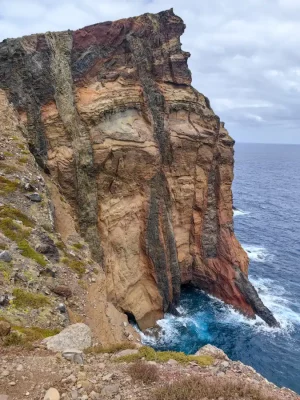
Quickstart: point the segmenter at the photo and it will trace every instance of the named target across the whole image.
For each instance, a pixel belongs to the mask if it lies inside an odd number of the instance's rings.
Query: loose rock
[[[27,194],[26,197],[33,202],[41,202],[42,200],[41,196],[37,193],[33,193],[31,194]]]
[[[85,363],[84,362],[84,357],[82,351],[77,349],[66,349],[62,354],[64,358],[74,363],[81,364]]]
[[[0,253],[0,261],[9,262],[13,261],[12,260],[12,257],[10,253],[6,250],[5,250],[1,252]]]
[[[46,393],[44,397],[44,400],[60,400],[60,395],[57,389],[53,388],[50,388]]]

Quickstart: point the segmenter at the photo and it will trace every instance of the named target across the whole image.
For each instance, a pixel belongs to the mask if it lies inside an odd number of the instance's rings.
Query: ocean
[[[143,335],[143,342],[159,350],[176,350],[191,354],[197,351],[199,347],[209,343],[223,349],[231,359],[240,361],[251,366],[269,380],[279,386],[284,386],[300,393],[300,145],[244,144],[235,144],[235,177],[233,186],[234,204],[236,208],[234,219],[235,233],[250,258],[249,275],[251,281],[257,289],[263,301],[272,311],[281,324],[281,328],[269,328],[260,318],[249,320],[222,302],[196,289],[183,288],[179,310],[181,314],[180,318],[168,315],[158,323],[163,328],[159,339]]]

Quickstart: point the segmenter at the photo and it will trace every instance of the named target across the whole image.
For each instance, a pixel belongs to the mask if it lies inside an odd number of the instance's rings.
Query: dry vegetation
[[[241,379],[234,381],[228,379],[220,378],[192,377],[180,381],[168,384],[154,391],[152,399],[155,400],[196,400],[205,399],[209,400],[212,399],[235,400],[280,400],[280,397],[276,397],[273,393],[269,394],[252,384],[247,383]]]
[[[152,365],[139,360],[128,367],[128,372],[131,377],[133,381],[141,381],[146,384],[149,384],[155,382],[159,380],[159,371],[157,366],[156,365]]]

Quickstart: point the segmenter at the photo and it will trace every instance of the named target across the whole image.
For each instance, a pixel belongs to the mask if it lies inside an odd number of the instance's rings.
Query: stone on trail
[[[58,334],[54,336],[44,339],[42,343],[45,344],[48,350],[59,351],[65,351],[66,349],[70,349],[83,350],[91,346],[92,342],[92,336],[90,328],[85,324],[81,323],[77,323],[69,326],[62,331]]]
[[[101,392],[101,397],[102,395],[105,399],[108,398],[112,397],[118,393],[119,389],[119,384],[113,384],[103,387],[102,391]]]
[[[44,397],[44,400],[60,400],[60,395],[57,389],[53,388],[50,388],[46,393]]]
[[[83,353],[81,350],[75,349],[67,349],[62,352],[62,356],[73,363],[82,364],[84,363],[84,358]]]

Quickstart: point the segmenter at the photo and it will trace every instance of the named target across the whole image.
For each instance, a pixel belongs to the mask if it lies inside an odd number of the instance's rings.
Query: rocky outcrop
[[[259,300],[257,294],[247,279],[248,259],[234,235],[232,218],[233,140],[211,108],[208,99],[191,86],[191,75],[187,65],[188,53],[181,50],[180,37],[185,27],[183,21],[170,10],[165,12],[93,25],[79,30],[42,34],[6,40],[0,45],[0,87],[5,91],[18,114],[31,150],[39,164],[59,186],[61,192],[67,200],[75,221],[75,227],[88,242],[95,260],[101,264],[105,272],[108,299],[121,311],[134,316],[142,330],[151,326],[168,311],[173,311],[179,301],[181,284],[190,283],[218,297],[252,317],[257,313],[273,326],[277,322]],[[63,228],[62,236],[68,232],[57,215],[57,226]]]

